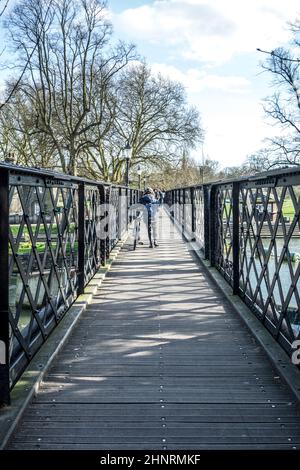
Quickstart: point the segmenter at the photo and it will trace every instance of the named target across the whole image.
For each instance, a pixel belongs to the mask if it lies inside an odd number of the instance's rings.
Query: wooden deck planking
[[[215,285],[210,280],[205,271],[194,262],[181,238],[163,213],[164,227],[170,225],[173,235],[164,232],[159,248],[152,250],[145,246],[138,246],[136,253],[125,247],[109,275],[50,370],[37,396],[27,410],[8,446],[11,449],[195,449],[289,449],[300,448],[300,408],[287,386],[281,381],[265,354]]]

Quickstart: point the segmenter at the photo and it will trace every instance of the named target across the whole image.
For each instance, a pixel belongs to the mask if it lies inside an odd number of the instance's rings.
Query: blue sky
[[[255,48],[271,50],[288,42],[290,38],[290,34],[287,23],[296,19],[300,13],[300,3],[294,0],[123,0],[112,0],[108,2],[116,36],[137,44],[139,53],[144,56],[155,72],[159,71],[176,80],[182,81],[186,87],[190,102],[199,108],[206,133],[204,152],[210,158],[219,160],[222,166],[236,165],[242,162],[246,156],[264,146],[263,139],[280,131],[267,123],[262,108],[262,101],[270,92],[270,76],[262,74],[258,63],[264,58]],[[199,148],[195,155],[200,161],[202,152]]]
[[[108,0],[109,15],[113,24],[116,37],[136,44],[139,52],[151,66],[154,73],[160,72],[173,79],[181,82],[185,85],[190,103],[198,107],[201,113],[203,126],[206,134],[204,148],[204,155],[219,161],[223,167],[240,164],[250,154],[264,146],[263,139],[280,131],[266,122],[262,107],[262,100],[271,92],[269,75],[261,73],[259,62],[264,58],[255,48],[271,50],[288,42],[291,36],[287,23],[300,17],[300,4],[297,0]],[[200,162],[202,151],[200,147],[194,155]]]

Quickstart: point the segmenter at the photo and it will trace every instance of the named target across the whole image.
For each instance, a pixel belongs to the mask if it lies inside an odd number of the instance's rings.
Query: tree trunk
[[[68,173],[73,176],[77,176],[78,172],[76,154],[76,152],[74,139],[71,139],[70,141],[69,154],[69,158]]]

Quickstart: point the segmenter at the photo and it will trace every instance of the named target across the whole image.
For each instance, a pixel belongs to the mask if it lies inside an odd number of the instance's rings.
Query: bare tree
[[[8,69],[12,68],[13,69],[18,70],[18,78],[14,81],[13,86],[9,86],[9,93],[7,93],[5,98],[0,104],[0,113],[10,100],[19,86],[24,77],[30,63],[37,48],[38,42],[37,40],[35,47],[32,48],[26,59],[21,66],[11,65],[7,67]],[[49,0],[49,2],[45,12],[45,17],[43,21],[46,21],[50,11],[50,8],[52,4],[52,0]],[[8,0],[3,7],[2,11],[0,16],[2,16],[6,10],[9,2]],[[4,47],[0,55],[2,54],[5,49]],[[8,23],[6,20],[6,26]],[[39,38],[40,41],[40,35]]]
[[[269,147],[265,147],[250,155],[248,155],[243,165],[242,165],[247,173],[252,174],[259,173],[271,169],[273,165],[273,158],[274,160],[273,150]]]
[[[107,173],[113,181],[122,182],[125,166],[122,150],[128,140],[132,148],[131,166],[142,164],[148,168],[164,168],[166,164],[180,160],[185,152],[194,147],[203,138],[203,132],[200,123],[199,112],[188,105],[183,87],[179,84],[161,76],[157,76],[151,73],[151,69],[144,63],[139,63],[128,67],[119,74],[114,84],[114,94],[111,98],[111,108],[114,113],[113,124],[103,140],[103,158],[95,157],[92,166],[96,171],[103,172],[103,165]]]
[[[18,56],[19,75],[17,80],[10,80],[6,89],[5,106],[0,121],[2,137],[0,141],[2,152],[16,152],[20,162],[27,164],[35,163],[39,166],[59,166],[64,172],[87,175],[121,183],[124,175],[125,162],[122,150],[128,140],[132,148],[132,167],[141,163],[151,171],[179,164],[183,155],[187,154],[203,137],[198,110],[188,105],[184,90],[181,85],[163,77],[152,74],[151,69],[144,63],[128,65],[131,60],[136,58],[135,47],[121,42],[111,47],[110,42],[112,32],[110,23],[106,20],[106,3],[100,0],[20,0],[9,16],[7,23],[10,39]]]
[[[15,89],[13,94],[0,114],[0,152],[5,159],[8,155],[11,158],[16,159],[19,164],[30,166],[37,166],[45,168],[59,168],[60,163],[57,157],[57,153],[52,141],[45,133],[38,129],[36,124],[37,118],[35,107],[35,102],[33,102],[23,93],[21,89]],[[7,92],[9,95],[12,86],[7,85]]]
[[[8,26],[15,49],[19,52],[19,66],[27,69],[18,86],[31,102],[35,102],[36,112],[36,127],[51,140],[59,158],[62,170],[72,174],[77,174],[79,157],[91,143],[86,138],[86,134],[93,129],[98,129],[102,124],[103,114],[100,110],[97,114],[91,112],[94,98],[98,94],[98,105],[104,93],[103,89],[117,72],[127,64],[133,54],[133,46],[126,46],[121,43],[112,51],[107,50],[107,45],[111,36],[111,25],[106,19],[106,3],[99,0],[23,0],[14,9],[9,18]],[[99,75],[103,79],[99,88]],[[105,99],[101,105],[105,106]]]
[[[271,122],[278,126],[281,132],[279,136],[268,140],[273,153],[273,157],[269,163],[270,167],[286,165],[296,166],[300,165],[300,147],[299,143],[300,139],[300,62],[295,54],[300,45],[296,35],[292,43],[293,51],[286,48],[279,48],[270,52],[260,51],[267,54],[267,58],[262,65],[263,70],[271,74],[272,80],[272,86],[276,89],[272,95],[265,99],[264,108],[266,114],[271,120]],[[291,26],[295,34],[300,32],[300,22]]]
[[[9,0],[0,0],[0,18],[3,15],[8,6]]]

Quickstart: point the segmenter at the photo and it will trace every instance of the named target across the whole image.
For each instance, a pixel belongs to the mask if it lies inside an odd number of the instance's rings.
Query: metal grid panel
[[[77,296],[78,276],[77,277],[78,260],[78,186],[72,183],[24,176],[20,177],[12,176],[10,180],[9,195],[10,219],[9,236],[10,251],[9,262],[9,305],[11,382],[14,383],[41,343],[45,340],[49,333],[61,318]]]
[[[85,207],[85,213],[84,248],[85,252],[84,261],[85,259],[84,268],[84,281],[86,285],[94,275],[99,267],[100,267],[101,261],[100,240],[98,226],[100,222],[100,194],[98,186],[93,186],[89,185],[85,187],[85,197],[84,201]]]
[[[109,241],[109,245],[111,251],[117,243],[119,239],[119,187],[110,187],[109,190],[109,235],[110,233]]]
[[[216,212],[215,255],[215,266],[221,271],[223,275],[230,284],[232,284],[233,276],[233,215],[232,185],[221,185],[217,187],[216,194],[215,208]]]
[[[62,318],[78,295],[84,292],[84,287],[95,273],[101,264],[105,264],[111,250],[127,229],[127,192],[131,197],[131,192],[126,188],[105,185],[94,181],[53,172],[8,165],[0,165],[1,187],[1,196],[0,201],[2,218],[0,222],[2,287],[0,300],[1,320],[1,346],[6,359],[0,363],[0,402],[9,404],[9,390],[16,382],[39,348]],[[112,202],[115,209],[111,217],[116,227],[115,236],[110,238],[108,227],[108,206],[101,212],[99,204]],[[118,215],[123,214],[120,230]],[[106,232],[107,236],[101,240],[101,232]],[[136,191],[135,196],[137,199],[140,193]]]
[[[283,339],[289,344],[299,337],[300,327],[300,302],[299,287],[300,263],[300,224],[299,220],[300,200],[300,185],[284,183],[286,185],[263,185],[259,186],[246,184],[240,189],[240,222],[241,226],[240,239],[240,291],[243,298],[276,337]]]
[[[194,190],[195,210],[196,230],[195,237],[196,235],[196,240],[198,243],[201,249],[204,249],[205,244],[204,233],[204,193],[202,185],[201,187],[196,187]]]
[[[182,213],[183,213],[183,222],[184,230],[190,234],[191,234],[193,230],[192,223],[192,206],[191,193],[191,189],[186,187],[183,191],[183,201],[184,201]]]
[[[126,188],[121,188],[119,192],[119,239],[122,239],[125,235],[127,231],[128,225],[128,201],[127,192]],[[133,194],[132,198],[135,195]]]
[[[184,218],[184,190],[185,189],[181,188],[179,190],[179,212],[178,219],[182,225]]]
[[[293,341],[300,338],[300,295],[299,288],[300,266],[300,173],[295,170],[290,169],[282,171],[278,170],[263,176],[233,180],[227,183],[198,186],[191,188],[178,188],[167,193],[167,200],[175,203],[174,218],[182,224],[182,207],[191,203],[195,209],[195,226],[196,240],[201,247],[205,249],[205,255],[231,285],[235,294],[239,294],[242,298],[289,354],[291,354]],[[186,231],[192,226],[186,207],[183,227]]]

